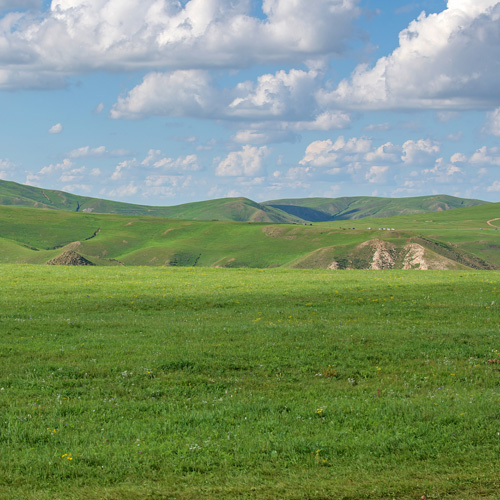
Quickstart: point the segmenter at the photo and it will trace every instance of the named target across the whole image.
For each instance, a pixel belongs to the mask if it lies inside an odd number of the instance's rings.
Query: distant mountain
[[[299,218],[313,222],[321,222],[341,220],[349,220],[365,218],[384,217],[443,211],[451,209],[469,207],[489,203],[481,200],[458,198],[446,195],[435,195],[429,196],[401,198],[358,197],[326,198],[286,199],[263,202],[261,205],[277,209]]]
[[[43,189],[7,181],[0,181],[0,205],[9,205],[88,213],[99,213],[162,217],[189,220],[210,220],[283,223],[291,224],[359,219],[370,217],[383,217],[441,211],[457,208],[469,207],[489,203],[484,201],[458,198],[445,195],[441,195],[407,198],[345,197],[334,199],[326,198],[285,199],[257,203],[246,198],[227,198],[191,203],[168,207],[159,207],[126,203],[76,195],[56,190]]]

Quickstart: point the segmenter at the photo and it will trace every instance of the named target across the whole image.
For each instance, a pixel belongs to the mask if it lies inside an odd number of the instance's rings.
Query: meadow
[[[98,266],[157,266],[249,268],[329,268],[334,261],[346,268],[369,269],[374,258],[373,249],[369,254],[362,247],[367,242],[383,242],[404,255],[408,244],[420,244],[433,269],[500,269],[500,231],[491,221],[500,218],[500,203],[491,204],[433,213],[351,221],[324,222],[307,225],[212,221],[177,220],[158,217],[81,213],[20,207],[0,206],[0,263],[17,264],[43,264],[69,250],[73,250]],[[394,267],[404,267],[401,257]]]
[[[28,500],[293,499],[443,499],[500,498],[500,330],[499,271],[361,271],[123,267],[59,267],[4,264],[0,270],[0,499]]]

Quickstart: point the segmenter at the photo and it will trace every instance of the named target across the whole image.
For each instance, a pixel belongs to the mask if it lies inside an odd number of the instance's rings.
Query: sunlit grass
[[[54,499],[273,498],[301,499],[372,498],[496,498],[499,484],[497,467],[500,451],[500,329],[498,272],[359,272],[145,268],[62,268],[2,266],[0,284],[0,446],[0,498]]]

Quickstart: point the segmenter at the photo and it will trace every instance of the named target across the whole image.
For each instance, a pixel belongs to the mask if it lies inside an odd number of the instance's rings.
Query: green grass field
[[[368,253],[362,246],[365,242],[373,241],[390,245],[394,254],[399,253],[401,257],[395,259],[394,267],[400,267],[408,245],[419,244],[426,253],[426,258],[436,269],[500,269],[500,221],[488,222],[500,217],[500,203],[490,204],[433,213],[351,221],[322,222],[309,225],[276,224],[223,221],[192,221],[125,215],[72,213],[66,211],[0,206],[0,263],[43,264],[66,251],[68,246],[95,264],[108,266],[127,265],[273,268],[328,268],[333,261],[342,263],[343,267],[369,269],[375,254],[372,248]]]
[[[16,500],[305,499],[442,499],[500,499],[500,328],[498,271],[356,271],[111,267],[0,266],[0,499]]]

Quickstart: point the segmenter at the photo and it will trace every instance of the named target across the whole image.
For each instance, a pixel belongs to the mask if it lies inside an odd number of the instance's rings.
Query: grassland
[[[373,266],[376,253],[382,249],[393,261],[389,267],[403,267],[409,246],[419,248],[430,268],[447,269],[491,269],[500,268],[500,233],[496,225],[489,225],[487,221],[500,217],[500,204],[491,204],[434,213],[352,221],[323,222],[312,225],[253,223],[223,221],[182,221],[157,217],[145,217],[122,215],[77,213],[19,207],[0,206],[0,263],[42,264],[69,250],[74,250],[96,265],[126,265],[232,267],[268,268],[273,267],[324,268],[332,267],[368,269]],[[412,267],[422,267],[421,262]]]
[[[79,268],[2,265],[0,283],[0,499],[13,500],[134,500],[189,499],[416,499],[424,495],[429,499],[500,499],[500,482],[497,465],[500,458],[500,356],[499,271],[376,271],[274,270],[118,267]]]

